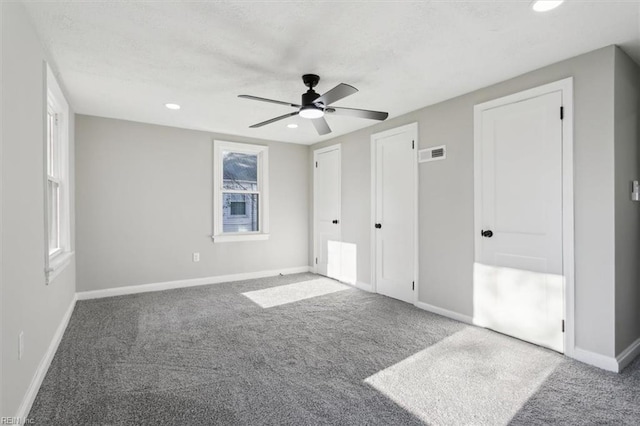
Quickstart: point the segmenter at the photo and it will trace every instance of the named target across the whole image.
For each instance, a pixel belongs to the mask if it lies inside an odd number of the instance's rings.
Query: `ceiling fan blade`
[[[311,120],[319,135],[325,135],[332,132],[325,118],[324,117],[320,117],[320,118],[313,119]]]
[[[249,99],[254,100],[271,103],[283,105],[298,108],[302,107],[300,106],[302,105],[280,101],[263,98],[250,95],[238,95],[239,98]]]
[[[388,117],[388,113],[384,112],[365,110],[360,109],[337,107],[330,107],[325,110],[325,112],[334,114],[339,115],[351,116],[360,118],[364,118],[383,121]]]
[[[250,128],[257,128],[277,121],[285,119],[292,116],[298,115],[300,113],[297,111],[295,112],[286,114],[266,121],[255,124],[250,126]]]
[[[327,106],[337,101],[355,93],[359,91],[356,88],[347,84],[341,83],[335,87],[317,98],[312,102],[317,103],[322,103]]]

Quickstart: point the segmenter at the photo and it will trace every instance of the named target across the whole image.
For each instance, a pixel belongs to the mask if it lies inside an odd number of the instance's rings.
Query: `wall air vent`
[[[425,149],[419,151],[419,163],[446,159],[446,145],[441,145],[443,146],[438,146]]]

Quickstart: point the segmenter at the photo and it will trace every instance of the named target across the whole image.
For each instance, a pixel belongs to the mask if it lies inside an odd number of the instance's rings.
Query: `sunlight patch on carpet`
[[[481,328],[469,327],[394,365],[367,378],[365,382],[422,420],[433,425],[506,425],[524,404],[562,361],[561,355]]]
[[[261,290],[246,292],[242,294],[250,299],[255,303],[264,308],[269,308],[333,293],[349,289],[349,287],[331,279],[322,278],[313,280],[269,288]]]

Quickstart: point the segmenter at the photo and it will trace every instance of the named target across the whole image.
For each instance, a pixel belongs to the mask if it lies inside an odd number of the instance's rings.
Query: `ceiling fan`
[[[306,93],[302,94],[301,100],[301,104],[297,104],[269,99],[248,95],[240,95],[237,97],[272,103],[298,108],[298,111],[290,113],[252,125],[250,128],[256,128],[297,115],[311,120],[319,135],[324,135],[330,133],[331,129],[324,117],[325,114],[332,114],[364,118],[383,121],[388,117],[388,113],[375,111],[329,106],[333,103],[357,92],[358,91],[355,87],[342,83],[325,93],[320,95],[313,90],[321,78],[317,75],[311,74],[306,74],[302,76],[304,84],[309,88]]]

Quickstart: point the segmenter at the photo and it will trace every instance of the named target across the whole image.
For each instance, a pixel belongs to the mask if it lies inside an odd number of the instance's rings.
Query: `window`
[[[52,102],[48,102],[47,115],[47,190],[48,212],[48,227],[49,255],[54,256],[62,250],[61,246],[60,229],[60,199],[61,193],[60,189],[62,181],[60,162],[61,164],[60,136],[59,125],[61,117],[59,113],[55,112]]]
[[[268,147],[266,146],[218,141],[214,141],[214,233],[213,237],[215,242],[255,240],[268,238]]]
[[[51,70],[47,68],[46,149],[46,198],[47,234],[45,238],[46,243],[47,257],[46,273],[47,283],[51,282],[69,263],[72,255],[70,241],[70,210],[69,151],[69,106]]]

